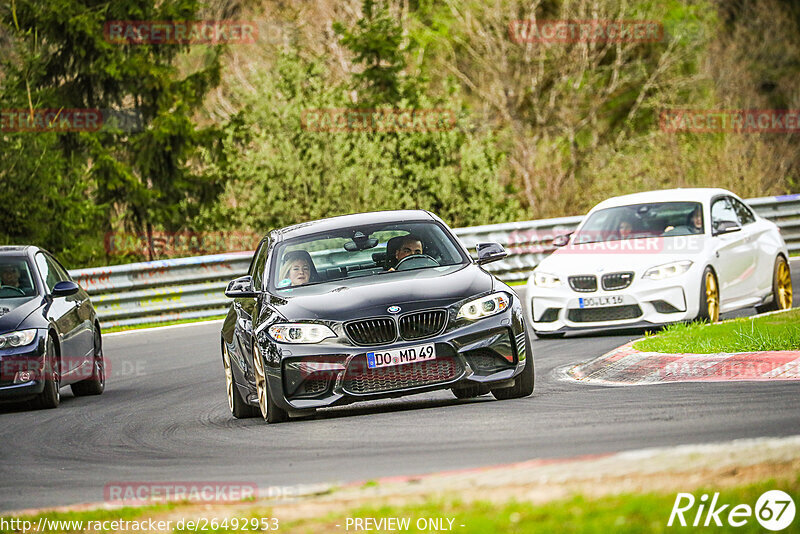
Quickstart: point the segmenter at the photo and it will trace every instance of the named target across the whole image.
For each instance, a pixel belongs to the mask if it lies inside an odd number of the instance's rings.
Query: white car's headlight
[[[560,278],[556,275],[544,272],[534,271],[534,284],[539,287],[552,288],[560,286],[561,284]]]
[[[643,276],[644,279],[659,280],[669,278],[683,274],[690,268],[693,262],[688,260],[684,260],[661,265],[653,267],[647,270]]]
[[[312,323],[279,323],[269,327],[268,332],[271,337],[278,342],[287,343],[304,343],[309,344],[318,343],[326,338],[336,337],[336,335],[329,327],[322,324]]]
[[[462,305],[456,317],[470,320],[474,320],[500,313],[508,308],[510,304],[510,295],[500,292],[488,296],[473,300]]]
[[[28,329],[30,330],[17,331],[0,335],[0,349],[7,348],[20,347],[25,346],[33,342],[36,337],[36,329]]]

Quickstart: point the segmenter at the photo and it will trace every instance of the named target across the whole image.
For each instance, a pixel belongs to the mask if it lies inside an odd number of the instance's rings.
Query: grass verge
[[[666,353],[692,353],[699,354],[764,351],[800,350],[800,308],[781,313],[729,320],[714,324],[692,323],[669,325],[655,335],[647,334],[645,339],[634,343],[634,348],[643,351]]]
[[[184,319],[170,321],[160,322],[144,323],[135,325],[117,326],[101,330],[104,334],[134,330],[167,326],[200,322],[206,322],[225,318],[224,314],[220,315],[200,318]]]
[[[35,525],[44,516],[52,526],[52,521],[74,521],[69,530],[45,530],[41,532],[88,532],[87,522],[119,519],[140,520],[150,517],[170,520],[168,532],[195,532],[196,528],[179,528],[189,521],[204,518],[208,523],[204,530],[249,532],[250,522],[244,518],[256,518],[260,522],[267,516],[277,517],[277,523],[267,523],[285,533],[338,533],[357,530],[355,520],[368,521],[374,532],[423,532],[446,531],[462,534],[511,533],[576,533],[580,532],[607,533],[673,532],[682,529],[676,517],[672,527],[667,526],[677,494],[673,492],[628,493],[596,497],[578,496],[536,504],[523,500],[501,503],[482,501],[464,502],[454,494],[429,498],[414,504],[390,504],[384,500],[372,505],[342,510],[322,516],[284,520],[270,508],[251,507],[246,514],[237,513],[224,522],[225,513],[217,508],[214,529],[207,512],[191,504],[158,505],[140,508],[70,512],[55,512],[19,517]],[[740,503],[753,508],[763,492],[777,489],[786,492],[796,500],[800,494],[800,473],[796,473],[780,480],[768,479],[752,484],[722,488],[694,488],[689,484],[685,490],[696,496],[696,505],[683,514],[690,532],[702,494],[712,496],[719,491],[718,506],[729,504],[728,509],[719,516],[723,527],[711,525],[712,531],[746,533],[764,531],[754,516],[746,517],[746,524],[738,528],[727,524],[727,511]],[[229,526],[233,517],[237,518],[236,524],[247,528],[233,529]],[[798,519],[784,532],[797,532]],[[17,531],[2,527],[0,532],[9,533]],[[75,528],[75,521],[82,521],[83,528]],[[706,519],[703,513],[700,524]]]
[[[364,507],[353,510],[344,515],[338,513],[328,517],[295,521],[280,526],[283,532],[333,533],[345,531],[347,518],[369,518],[377,523],[382,519],[396,518],[402,520],[408,518],[408,528],[400,528],[395,531],[424,532],[447,530],[461,534],[506,533],[643,533],[673,532],[681,527],[676,517],[672,527],[667,526],[676,497],[675,493],[649,493],[645,494],[623,494],[598,498],[587,498],[581,495],[545,504],[533,504],[521,501],[513,501],[503,504],[480,502],[464,503],[458,500],[429,500],[420,505]],[[800,488],[800,476],[796,475],[794,479],[780,482],[769,480],[755,484],[720,490],[709,488],[692,491],[698,502],[702,493],[712,496],[719,490],[718,505],[730,504],[727,510],[738,504],[745,504],[754,508],[759,497],[766,491],[780,489],[797,499]],[[763,532],[764,530],[752,515],[742,527],[728,526],[726,512],[719,516],[724,527],[710,526],[714,532]],[[684,517],[690,531],[698,509],[696,504]],[[699,525],[705,520],[705,510]],[[351,522],[349,531],[355,527]],[[787,531],[798,531],[790,527]]]

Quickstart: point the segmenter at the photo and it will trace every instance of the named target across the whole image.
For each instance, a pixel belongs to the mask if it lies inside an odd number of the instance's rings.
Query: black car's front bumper
[[[508,310],[498,315],[472,321],[454,321],[440,335],[412,341],[398,341],[389,345],[371,346],[355,346],[348,341],[305,345],[275,344],[272,351],[267,351],[268,387],[273,400],[281,407],[295,413],[316,408],[335,406],[365,400],[394,397],[441,389],[454,388],[478,384],[495,387],[506,387],[513,384],[513,379],[524,369],[526,358],[533,358],[527,351],[528,345],[521,309],[516,301]],[[433,343],[435,347],[436,359],[374,369],[367,368],[366,357],[367,352],[400,349]],[[247,400],[255,405],[254,392],[250,392]]]
[[[41,335],[37,335],[36,341],[24,347],[4,349],[0,351],[0,400],[20,400],[37,395],[42,392],[45,384],[44,375],[45,340]]]

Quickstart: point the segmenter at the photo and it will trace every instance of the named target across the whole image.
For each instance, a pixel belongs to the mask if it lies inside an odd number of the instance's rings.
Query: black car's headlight
[[[315,323],[277,323],[268,328],[269,335],[276,341],[284,343],[304,343],[309,344],[318,343],[327,338],[336,337],[336,334],[326,325]]]
[[[499,292],[470,301],[462,305],[457,315],[457,318],[463,318],[469,320],[474,320],[494,315],[502,312],[508,308],[512,299],[507,293]]]
[[[12,332],[0,335],[0,349],[20,347],[28,345],[34,341],[36,337],[36,329],[27,329],[29,330],[24,330]]]

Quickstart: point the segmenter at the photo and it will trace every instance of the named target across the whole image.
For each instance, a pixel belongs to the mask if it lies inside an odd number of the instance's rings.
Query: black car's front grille
[[[602,288],[607,291],[625,289],[632,283],[634,276],[634,272],[619,272],[617,273],[609,273],[602,276],[601,281]]]
[[[641,309],[637,304],[632,305],[612,306],[608,307],[577,309],[570,309],[568,312],[568,320],[575,322],[592,322],[611,321],[632,319],[642,315]]]
[[[597,279],[595,275],[581,275],[577,276],[572,276],[568,277],[569,285],[574,291],[581,292],[593,292],[597,290]]]
[[[343,388],[347,393],[361,394],[377,393],[435,384],[454,380],[463,373],[463,366],[458,360],[452,357],[444,357],[417,363],[369,369],[366,364],[366,357],[357,357],[349,365],[343,381]]]
[[[390,318],[374,318],[370,319],[356,321],[345,324],[345,330],[350,339],[355,343],[361,345],[376,345],[394,342],[397,337],[396,329],[394,320]]]
[[[399,321],[400,334],[403,339],[408,340],[415,340],[433,336],[439,333],[444,329],[447,318],[447,312],[444,310],[428,310],[402,316]]]

